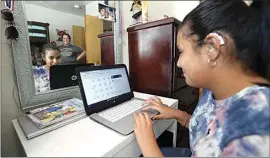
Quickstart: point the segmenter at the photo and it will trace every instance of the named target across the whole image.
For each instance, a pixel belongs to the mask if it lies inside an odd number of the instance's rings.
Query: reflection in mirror
[[[27,21],[29,41],[31,52],[33,71],[36,93],[44,93],[56,88],[52,88],[51,85],[55,85],[51,79],[56,77],[51,76],[58,72],[51,73],[51,67],[57,65],[61,65],[56,71],[63,71],[61,73],[65,72],[71,75],[60,79],[68,83],[70,79],[70,84],[65,84],[67,87],[72,86],[76,86],[72,77],[74,78],[76,66],[73,66],[68,68],[63,65],[73,65],[82,66],[81,64],[91,64],[89,63],[101,64],[101,43],[98,35],[102,34],[105,32],[112,32],[114,27],[115,15],[114,3],[110,2],[107,6],[101,1],[25,1],[24,6]],[[108,12],[109,18],[100,14],[105,14],[104,10]],[[60,88],[65,88],[62,86],[57,86]]]
[[[44,45],[42,48],[42,52],[40,53],[43,61],[44,61],[44,64],[40,65],[35,65],[33,66],[33,70],[35,89],[37,93],[41,92],[45,92],[49,90],[50,90],[50,73],[49,71],[51,66],[61,63],[61,54],[60,50],[56,45],[50,44],[44,44]]]

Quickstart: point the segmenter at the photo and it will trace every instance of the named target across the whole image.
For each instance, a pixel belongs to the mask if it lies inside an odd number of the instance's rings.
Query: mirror
[[[19,33],[19,39],[12,41],[14,63],[18,85],[22,110],[24,110],[57,101],[73,97],[80,96],[79,89],[76,82],[63,78],[61,79],[54,77],[54,82],[70,82],[65,86],[58,86],[51,88],[52,77],[62,74],[75,74],[75,68],[84,64],[102,64],[101,59],[101,43],[100,34],[112,33],[114,41],[113,48],[114,52],[115,63],[122,63],[121,47],[120,20],[120,1],[107,1],[108,4],[105,4],[106,1],[14,1],[14,21]]]
[[[113,27],[115,20],[114,0],[108,5],[100,3],[94,3],[87,1],[25,1],[25,11],[28,28],[28,32],[33,70],[34,81],[36,93],[41,93],[53,90],[77,85],[77,82],[71,79],[75,74],[75,70],[76,66],[67,66],[69,67],[62,66],[58,68],[54,68],[54,65],[59,65],[82,64],[91,63],[100,64],[101,60],[92,60],[87,58],[92,52],[92,50],[99,51],[95,54],[100,54],[100,50],[101,46],[97,35],[107,32],[113,31]],[[86,40],[91,41],[91,48],[87,48]],[[87,36],[85,35],[85,31],[92,32]]]

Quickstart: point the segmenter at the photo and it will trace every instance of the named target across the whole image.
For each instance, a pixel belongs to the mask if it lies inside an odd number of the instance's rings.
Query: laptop
[[[66,87],[77,86],[78,84],[76,73],[76,69],[77,67],[86,66],[94,66],[93,62],[88,64],[78,64],[60,65],[54,65],[50,67],[50,86],[51,90],[56,89],[64,88]]]
[[[130,86],[127,70],[125,64],[119,64],[117,65],[88,67],[80,67],[76,69],[76,74],[77,72],[79,86],[83,101],[86,113],[93,120],[121,134],[126,135],[131,134],[134,130],[134,118],[133,116],[134,112],[141,112],[143,107],[148,106],[143,102],[146,100],[135,98],[132,90]],[[159,113],[157,111],[153,110],[147,110],[151,117]]]

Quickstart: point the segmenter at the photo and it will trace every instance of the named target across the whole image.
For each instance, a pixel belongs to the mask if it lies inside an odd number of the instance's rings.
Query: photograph
[[[98,6],[99,14],[99,18],[105,20],[111,21],[115,21],[115,8],[107,6],[108,5],[100,4],[100,2]]]

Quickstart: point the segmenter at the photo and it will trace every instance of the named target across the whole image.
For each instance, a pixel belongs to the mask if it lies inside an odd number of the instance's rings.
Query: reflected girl
[[[43,46],[42,53],[42,57],[46,64],[42,66],[34,66],[33,69],[34,76],[35,88],[37,93],[44,92],[50,90],[50,79],[49,74],[50,76],[49,69],[50,71],[50,66],[59,64],[61,59],[61,54],[59,49],[57,46],[50,44],[46,44]]]

